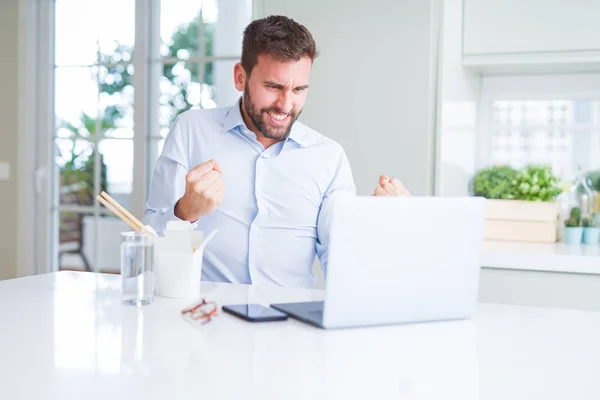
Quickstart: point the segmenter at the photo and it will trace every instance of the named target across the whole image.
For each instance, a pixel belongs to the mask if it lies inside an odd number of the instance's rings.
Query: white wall
[[[477,103],[479,99],[481,87],[481,77],[464,69],[461,64],[462,56],[461,50],[462,44],[462,0],[444,0],[442,54],[442,60],[440,70],[442,88],[441,93],[440,154],[440,195],[447,196],[459,196],[468,194],[468,183],[475,171],[476,163],[475,157],[476,151]]]
[[[17,166],[18,140],[18,82],[17,78],[18,70],[18,30],[19,0],[1,0],[0,5],[0,86],[0,135],[0,161],[10,162],[11,175],[9,181],[0,181],[0,220],[1,224],[0,235],[0,279],[14,278],[17,274],[17,208],[18,204],[17,199],[18,190],[16,177],[18,172]]]
[[[399,177],[414,195],[433,194],[435,107],[437,39],[433,21],[436,17],[435,1],[399,1],[375,0],[368,3],[358,0],[303,1],[285,0],[264,0],[257,8],[262,11],[262,16],[278,14],[290,17],[309,28],[315,39],[320,55],[315,61],[311,75],[309,94],[301,120],[309,126],[341,143],[348,155],[359,194],[371,194],[377,184],[378,176],[383,173]],[[324,288],[323,277],[317,260],[313,268],[317,278],[316,288]]]
[[[348,155],[359,194],[371,194],[378,183],[378,176],[383,173],[398,177],[414,195],[433,194],[435,109],[434,96],[436,88],[435,59],[437,55],[434,15],[435,1],[395,0],[374,0],[367,2],[360,0],[264,0],[264,15],[279,14],[289,16],[307,27],[313,35],[321,54],[313,66],[307,102],[301,120],[309,126],[341,143]]]

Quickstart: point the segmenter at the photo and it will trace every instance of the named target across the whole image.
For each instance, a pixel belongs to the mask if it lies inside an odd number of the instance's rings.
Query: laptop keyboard
[[[320,324],[323,319],[323,313],[324,301],[317,301],[315,302],[285,303],[283,304],[271,304],[272,307],[286,313],[293,317],[303,320],[309,320]]]

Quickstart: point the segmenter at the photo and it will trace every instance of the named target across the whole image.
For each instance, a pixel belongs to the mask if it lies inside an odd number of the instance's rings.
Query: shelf
[[[541,271],[590,274],[600,274],[600,245],[569,245],[562,243],[547,244],[514,242],[486,241],[481,259],[481,265],[485,268],[514,269],[518,270]]]

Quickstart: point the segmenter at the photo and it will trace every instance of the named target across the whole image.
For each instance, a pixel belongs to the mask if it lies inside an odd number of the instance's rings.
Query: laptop
[[[329,260],[326,272],[326,293],[324,302],[270,304],[274,308],[294,318],[322,328],[344,328],[469,318],[474,314],[478,298],[480,267],[480,254],[483,247],[485,208],[485,199],[478,197],[416,197],[343,196],[333,202],[330,232]]]

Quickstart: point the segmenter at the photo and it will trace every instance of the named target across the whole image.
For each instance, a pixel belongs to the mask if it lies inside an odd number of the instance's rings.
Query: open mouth
[[[270,122],[274,125],[280,126],[284,126],[288,123],[290,116],[290,114],[284,114],[272,112],[267,112]]]

